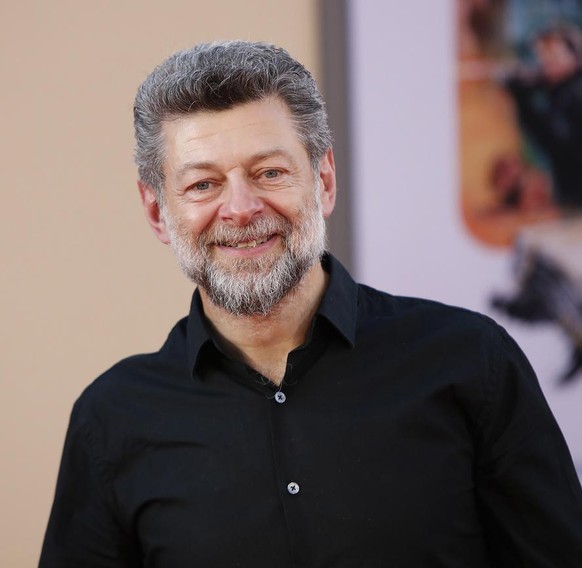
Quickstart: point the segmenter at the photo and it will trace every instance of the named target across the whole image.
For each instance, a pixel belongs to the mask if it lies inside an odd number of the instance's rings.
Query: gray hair
[[[158,201],[163,202],[163,176],[164,144],[161,127],[164,121],[200,111],[217,111],[229,109],[237,105],[270,97],[279,97],[289,108],[299,137],[307,151],[314,171],[318,171],[319,161],[333,143],[324,102],[311,73],[284,49],[263,42],[229,41],[198,45],[170,56],[150,74],[138,89],[134,105],[134,120],[136,143],[135,159],[140,180],[155,189]]]

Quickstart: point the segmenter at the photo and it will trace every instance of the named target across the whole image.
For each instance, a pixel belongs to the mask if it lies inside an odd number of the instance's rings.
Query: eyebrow
[[[282,148],[274,148],[267,150],[258,152],[248,157],[247,162],[252,163],[271,158],[282,157],[286,159],[294,166],[296,166],[296,162],[286,150]],[[183,164],[179,169],[177,173],[177,178],[180,179],[187,173],[192,170],[200,170],[217,169],[217,163],[212,161],[190,161]]]

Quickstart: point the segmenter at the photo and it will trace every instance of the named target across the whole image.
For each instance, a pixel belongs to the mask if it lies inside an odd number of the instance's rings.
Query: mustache
[[[281,236],[285,238],[292,232],[292,227],[290,222],[281,216],[269,216],[267,217],[260,217],[243,226],[232,226],[220,223],[214,226],[199,236],[199,243],[201,246],[220,245],[232,246],[238,243],[254,240],[260,240],[277,235]]]

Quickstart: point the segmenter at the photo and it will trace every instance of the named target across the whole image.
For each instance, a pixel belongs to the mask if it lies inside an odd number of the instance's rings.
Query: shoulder
[[[117,408],[126,413],[128,405],[136,405],[145,398],[154,397],[160,389],[168,388],[170,382],[187,373],[187,365],[185,353],[186,318],[183,318],[174,326],[160,350],[155,352],[132,355],[121,360],[101,374],[84,389],[75,404],[73,412],[80,419],[92,419],[101,414],[114,414]]]
[[[428,299],[394,295],[360,284],[358,301],[359,305],[359,314],[363,322],[375,321],[390,326],[396,326],[414,331],[452,331],[490,336],[498,336],[503,334],[504,330],[490,317],[478,312]]]
[[[374,351],[383,353],[385,357],[401,361],[403,369],[413,365],[422,368],[423,372],[430,375],[439,370],[455,383],[472,384],[482,391],[494,388],[509,359],[526,362],[519,348],[508,335],[505,329],[488,316],[465,308],[445,304],[437,301],[412,297],[394,296],[360,284],[359,295],[357,341]]]
[[[547,413],[547,406],[536,376],[524,353],[503,327],[487,316],[471,310],[425,299],[395,296],[360,285],[360,338],[369,348],[396,362],[400,374],[407,377],[416,370],[423,384],[438,384],[454,393],[455,399],[482,432],[486,427],[497,433],[499,417],[506,417],[525,400],[531,415]]]

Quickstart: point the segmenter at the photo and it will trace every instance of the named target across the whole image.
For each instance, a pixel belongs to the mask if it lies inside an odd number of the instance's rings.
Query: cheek
[[[313,207],[314,192],[312,188],[308,190],[295,188],[295,192],[290,192],[286,194],[279,194],[270,199],[264,201],[267,206],[266,210],[268,215],[269,210],[273,213],[277,214],[291,221],[295,220],[305,208]]]
[[[186,234],[196,237],[211,228],[216,219],[215,211],[211,208],[197,205],[182,209],[173,216],[174,224],[174,228],[182,234]]]

